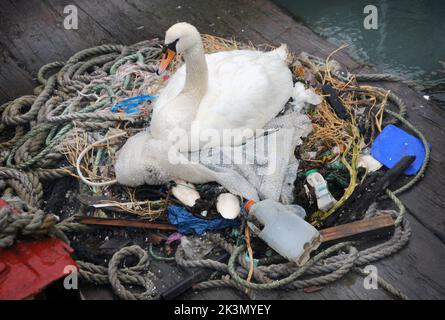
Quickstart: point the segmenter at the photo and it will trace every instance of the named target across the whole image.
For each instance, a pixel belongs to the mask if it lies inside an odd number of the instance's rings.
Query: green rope
[[[149,253],[151,257],[157,261],[162,261],[171,262],[175,261],[175,257],[171,257],[161,256],[155,253],[153,249],[153,245],[151,242],[149,245]]]
[[[113,64],[110,70],[110,74],[113,75],[114,75],[119,67],[129,61],[136,61],[141,64],[144,64],[144,56],[139,52],[137,52],[137,53],[126,56],[120,59]]]
[[[73,128],[73,124],[70,123],[61,128],[57,133],[53,133],[54,124],[44,124],[35,127],[23,137],[19,139],[11,151],[7,159],[6,166],[21,169],[25,169],[38,163],[45,158],[46,155],[51,152],[61,139]],[[27,141],[33,138],[42,132],[48,131],[50,129],[51,138],[46,140],[47,145],[36,155],[29,159],[25,162],[14,166],[12,163],[14,156],[19,148]],[[101,84],[94,87],[92,93],[100,90],[104,90],[109,94],[104,100],[88,106],[80,110],[79,113],[87,113],[99,110],[110,104],[115,98],[115,93],[111,87],[103,84]]]

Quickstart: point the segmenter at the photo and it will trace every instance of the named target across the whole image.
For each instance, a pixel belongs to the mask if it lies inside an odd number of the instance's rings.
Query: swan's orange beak
[[[163,50],[163,52],[160,64],[157,71],[157,74],[160,75],[164,72],[173,59],[175,57],[176,53],[175,51],[169,48],[166,48],[166,50]]]

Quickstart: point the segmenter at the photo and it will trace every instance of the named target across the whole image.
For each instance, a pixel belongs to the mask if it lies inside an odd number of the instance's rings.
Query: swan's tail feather
[[[289,53],[288,48],[289,47],[285,44],[281,44],[281,46],[269,52],[269,54],[274,55],[275,55],[279,56],[281,60],[286,61]]]

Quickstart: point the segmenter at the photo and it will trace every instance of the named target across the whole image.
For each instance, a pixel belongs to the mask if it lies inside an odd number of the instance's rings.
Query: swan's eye
[[[169,49],[173,51],[176,52],[176,45],[179,40],[179,38],[174,41],[168,44],[164,44],[162,51],[163,54],[165,54],[168,48]]]

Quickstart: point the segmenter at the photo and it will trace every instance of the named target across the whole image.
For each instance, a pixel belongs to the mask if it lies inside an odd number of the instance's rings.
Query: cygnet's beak
[[[162,51],[162,56],[160,64],[157,71],[157,74],[160,75],[166,70],[168,66],[176,55],[176,51],[175,49],[176,41],[172,44],[168,45],[164,45]]]

